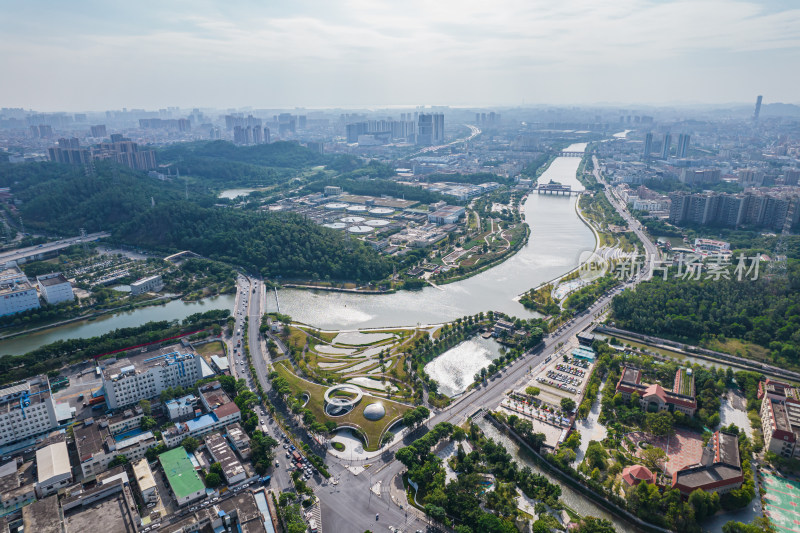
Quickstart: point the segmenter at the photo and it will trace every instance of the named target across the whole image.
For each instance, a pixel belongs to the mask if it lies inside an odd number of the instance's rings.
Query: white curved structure
[[[354,385],[345,383],[331,387],[324,394],[324,400],[327,408],[328,405],[333,406],[340,409],[345,408],[351,408],[358,404],[363,397],[363,391],[358,387]],[[356,394],[356,398],[331,397],[331,394],[340,390]]]

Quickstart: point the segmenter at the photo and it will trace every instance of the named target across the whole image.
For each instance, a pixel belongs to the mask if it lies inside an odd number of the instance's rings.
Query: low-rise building
[[[641,482],[652,483],[656,483],[656,475],[646,467],[641,465],[631,465],[624,468],[622,472],[622,478],[628,487],[632,487],[637,485]]]
[[[676,372],[674,386],[672,391],[665,389],[660,384],[649,384],[641,382],[642,376],[641,370],[629,367],[624,367],[616,387],[617,392],[621,393],[626,400],[630,400],[632,393],[638,393],[640,406],[646,410],[652,405],[661,410],[680,411],[692,417],[697,409],[694,386],[694,378],[690,370],[680,369]]]
[[[131,462],[137,461],[145,456],[146,450],[155,447],[158,443],[152,432],[149,431],[118,440],[110,433],[107,420],[101,419],[96,422],[89,417],[84,423],[73,428],[75,444],[82,471],[84,478],[89,478],[103,472],[108,468],[108,464],[118,455],[123,455]]]
[[[163,281],[160,275],[155,275],[149,277],[143,278],[133,282],[130,285],[131,291],[131,295],[134,296],[150,292],[158,292],[162,290],[164,286]]]
[[[62,528],[62,519],[58,501],[58,496],[52,495],[35,502],[22,508],[23,527],[25,532],[46,533],[63,533]]]
[[[696,238],[694,244],[695,251],[719,253],[730,253],[730,243],[723,241],[711,240],[713,239]]]
[[[166,476],[172,494],[179,506],[183,506],[206,496],[205,486],[199,477],[185,449],[179,447],[159,455],[159,461]]]
[[[180,422],[162,432],[162,436],[166,445],[170,447],[177,446],[181,441],[187,437],[199,438],[211,433],[222,429],[235,422],[241,421],[241,414],[239,409],[233,401],[217,408],[213,411],[209,413],[201,415],[191,420],[184,422]]]
[[[243,459],[248,459],[251,454],[251,448],[250,439],[239,423],[233,423],[227,427],[227,436],[233,448],[239,455]]]
[[[672,480],[672,488],[678,488],[683,496],[687,496],[692,492],[699,489],[709,492],[715,492],[722,494],[740,488],[744,479],[740,458],[737,435],[723,432],[717,430],[712,436],[703,452],[700,462],[696,465],[686,467],[673,473]]]
[[[214,461],[220,463],[225,480],[229,486],[245,480],[247,475],[243,466],[224,437],[219,433],[213,433],[205,437],[205,444],[207,449]]]
[[[41,295],[47,303],[53,305],[74,300],[74,295],[72,286],[61,272],[42,275],[36,277],[38,289]]]
[[[73,481],[72,472],[66,442],[62,440],[44,447],[36,451],[37,482],[35,487],[37,495],[41,498],[56,493],[60,489],[70,485]]]
[[[132,468],[136,484],[144,502],[151,503],[158,500],[158,496],[157,485],[151,469],[146,458],[133,463]]]
[[[455,224],[461,217],[465,215],[465,208],[460,206],[454,206],[446,205],[440,207],[435,211],[428,214],[428,221],[432,223],[440,225],[445,224]]]
[[[12,460],[0,466],[0,507],[3,513],[10,512],[36,500],[35,482],[34,475],[34,465],[33,460],[19,465],[16,460]]]
[[[127,409],[108,418],[107,419],[109,432],[113,435],[116,435],[131,430],[139,428],[141,425],[141,421],[144,416],[142,408],[137,405],[131,409]]]
[[[244,533],[266,533],[264,518],[256,503],[254,494],[248,491],[242,491],[237,494],[205,508],[196,509],[179,521],[171,523],[169,531],[173,533],[191,533],[199,531],[240,531]],[[278,531],[278,524],[272,524],[270,531]]]
[[[100,529],[111,532],[135,532],[141,524],[141,519],[126,475],[122,472],[98,481],[96,485],[87,489],[81,489],[63,499],[61,503],[63,515],[63,533],[83,533]]]
[[[166,402],[165,406],[170,420],[173,421],[183,421],[194,417],[197,406],[198,400],[196,396],[191,394]]]

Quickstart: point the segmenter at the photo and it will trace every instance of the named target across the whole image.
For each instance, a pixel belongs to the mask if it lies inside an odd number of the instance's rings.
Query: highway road
[[[0,262],[5,263],[12,261],[23,262],[33,259],[37,259],[41,256],[52,253],[76,244],[95,241],[101,238],[109,237],[111,233],[105,232],[99,232],[86,235],[85,239],[80,236],[50,242],[40,245],[12,250],[0,253]]]

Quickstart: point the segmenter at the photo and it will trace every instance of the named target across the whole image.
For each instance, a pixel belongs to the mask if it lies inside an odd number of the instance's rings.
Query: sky
[[[316,0],[141,0],[122,2],[103,0],[0,0],[0,107],[21,107],[47,111],[85,111],[126,108],[203,107],[225,108],[364,107],[434,105],[469,106],[549,105],[750,103],[761,93],[766,102],[800,103],[800,2],[793,0]]]

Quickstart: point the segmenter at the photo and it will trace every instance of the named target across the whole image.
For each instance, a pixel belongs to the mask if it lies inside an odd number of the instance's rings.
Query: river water
[[[476,422],[486,436],[502,444],[520,467],[528,466],[534,472],[546,476],[550,482],[560,486],[562,493],[560,499],[569,507],[582,516],[592,516],[609,520],[613,523],[616,531],[623,532],[636,531],[631,524],[612,515],[589,500],[585,496],[562,483],[541,469],[531,458],[527,451],[521,449],[518,443],[501,432],[485,418],[481,418]]]
[[[534,193],[528,196],[524,208],[524,216],[532,231],[529,242],[511,258],[499,265],[465,280],[444,285],[438,288],[429,286],[420,291],[403,291],[391,294],[373,295],[292,289],[281,289],[278,294],[280,311],[298,321],[326,329],[346,329],[370,327],[411,326],[418,324],[440,323],[491,309],[524,318],[535,317],[535,313],[527,311],[515,300],[521,293],[564,274],[577,266],[581,252],[595,249],[595,240],[592,232],[580,219],[575,211],[576,197],[541,195]],[[574,190],[584,190],[575,176],[581,157],[557,157],[540,178],[541,184],[552,180],[572,186]],[[268,302],[268,311],[276,311],[275,295],[271,293]],[[585,142],[567,147],[568,152],[585,150]]]
[[[139,326],[150,321],[173,320],[185,318],[189,315],[214,309],[227,309],[232,310],[234,306],[235,295],[227,294],[204,299],[196,302],[184,302],[180,300],[173,300],[163,305],[156,305],[100,317],[92,321],[87,320],[79,321],[2,341],[0,341],[0,355],[18,355],[26,353],[44,345],[60,340],[92,337],[104,334],[119,328]]]

